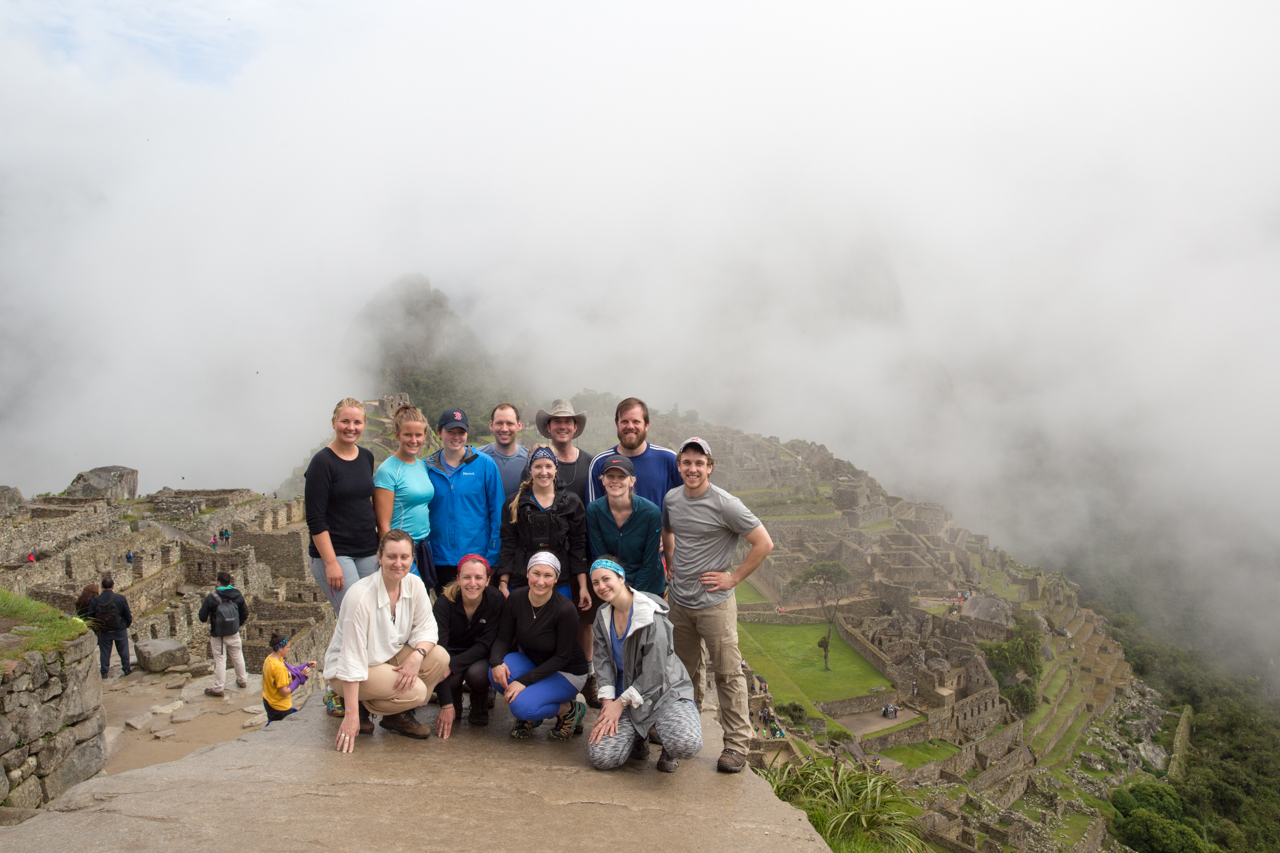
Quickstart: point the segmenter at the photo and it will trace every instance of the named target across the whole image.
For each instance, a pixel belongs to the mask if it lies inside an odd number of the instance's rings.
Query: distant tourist
[[[510,403],[501,403],[492,410],[488,427],[494,438],[494,442],[477,447],[477,452],[487,455],[497,465],[501,478],[504,496],[502,503],[504,507],[514,497],[525,471],[529,450],[518,443],[519,434],[524,428],[517,406]]]
[[[592,552],[596,554],[612,554],[623,567],[631,587],[660,597],[666,594],[666,580],[661,557],[661,511],[656,504],[634,492],[636,481],[632,459],[615,453],[605,459],[602,468],[602,479],[605,495],[587,506],[587,522]]]
[[[663,747],[657,766],[661,772],[675,772],[680,759],[692,758],[703,748],[699,712],[693,701],[693,685],[681,660],[671,652],[673,628],[666,616],[669,606],[660,597],[636,590],[627,584],[625,568],[608,554],[593,562],[590,574],[598,595],[604,602],[594,622],[594,662],[602,708],[591,731],[587,752],[596,770],[607,770],[622,766],[629,758],[644,760],[650,754],[646,738],[650,728],[656,729]]]
[[[378,533],[372,499],[374,494],[374,458],[371,451],[358,445],[366,423],[364,405],[354,398],[345,398],[335,407],[332,423],[335,438],[312,458],[305,474],[304,498],[310,542],[311,573],[335,612],[339,614],[345,590],[361,579],[373,575],[377,570]]]
[[[458,559],[469,553],[481,554],[492,566],[497,564],[501,546],[500,531],[504,492],[498,466],[489,455],[479,453],[467,444],[469,426],[466,414],[457,408],[443,411],[437,421],[437,433],[443,448],[429,456],[425,462],[435,490],[429,506],[431,525],[429,540],[437,574],[435,589],[437,595],[456,578]]]
[[[131,672],[128,631],[133,619],[126,597],[115,592],[113,577],[106,576],[101,579],[101,593],[90,601],[86,615],[93,620],[100,653],[100,676],[106,678],[109,671],[112,646],[114,645],[121,662],[122,675],[128,676]]]
[[[416,457],[427,438],[427,419],[415,406],[405,404],[398,407],[393,417],[393,429],[399,448],[379,466],[374,476],[375,489],[373,499],[378,535],[383,537],[391,529],[403,530],[413,538],[415,553],[414,571],[429,589],[436,585],[435,567],[428,541],[430,530],[429,504],[434,494],[434,487],[424,462]]]
[[[648,405],[638,398],[630,397],[620,402],[615,411],[615,423],[619,444],[595,456],[592,461],[589,498],[593,501],[605,495],[602,479],[605,460],[616,455],[622,455],[631,459],[636,480],[634,487],[636,493],[662,508],[667,492],[682,484],[675,453],[670,449],[648,443],[647,435],[650,418]]]
[[[219,572],[216,577],[217,587],[205,597],[198,614],[199,621],[210,625],[210,649],[214,664],[213,685],[204,691],[207,696],[223,697],[227,660],[229,656],[236,675],[237,685],[242,689],[248,686],[247,675],[239,629],[250,618],[247,604],[241,592],[232,585],[232,576],[226,572]]]
[[[100,592],[98,584],[90,583],[84,586],[75,603],[74,608],[75,615],[83,620],[89,619],[89,607],[91,602]]]
[[[426,739],[432,730],[416,721],[413,710],[426,703],[435,687],[448,673],[449,654],[437,644],[438,633],[428,593],[421,580],[409,572],[414,560],[412,538],[401,530],[390,530],[378,547],[379,570],[351,584],[325,656],[324,675],[333,690],[342,697],[345,712],[334,744],[339,752],[352,752],[357,735],[374,733],[372,714],[385,715],[379,723],[383,728],[413,738]],[[359,715],[348,713],[354,704]]]
[[[33,550],[29,550],[26,555],[26,561],[32,563],[36,562],[36,557]]]
[[[438,643],[449,653],[449,673],[436,687],[440,708],[435,727],[438,737],[448,738],[455,722],[461,718],[464,685],[469,689],[471,697],[468,723],[482,727],[488,723],[490,685],[488,678],[490,652],[498,632],[505,597],[490,582],[490,565],[481,555],[469,554],[461,559],[456,580],[447,586],[435,601],[433,612],[439,635]]]
[[[228,548],[231,542],[232,534],[228,528],[225,532],[225,543]]]
[[[292,695],[304,685],[317,666],[316,660],[297,665],[290,664],[286,661],[290,650],[290,639],[277,631],[270,635],[269,647],[271,651],[264,660],[262,675],[263,703],[268,719],[265,727],[269,727],[270,723],[281,720],[297,711],[292,702]]]
[[[212,549],[216,552],[218,541],[214,536],[210,536],[209,543]]]
[[[715,462],[708,442],[696,437],[682,442],[678,457],[683,486],[668,492],[663,509],[663,540],[670,567],[670,618],[673,624],[676,653],[690,672],[698,671],[704,641],[709,652],[719,701],[719,721],[724,733],[724,749],[716,765],[720,772],[738,773],[745,767],[750,737],[745,678],[741,669],[736,622],[737,610],[733,587],[751,575],[773,548],[773,541],[757,517],[737,498],[709,482]],[[751,547],[735,571],[732,563],[740,537]],[[702,679],[695,680],[695,701],[702,707]]]
[[[526,570],[527,586],[512,590],[505,603],[498,633],[490,654],[490,681],[503,695],[516,722],[510,737],[521,739],[529,738],[536,723],[555,717],[549,738],[564,741],[581,732],[586,706],[574,699],[587,682],[588,664],[576,639],[578,618],[576,609],[570,600],[554,591],[562,571],[559,559],[553,554],[542,552],[532,555]]]
[[[551,446],[559,461],[556,483],[576,494],[585,507],[590,501],[589,491],[591,464],[591,456],[575,446],[574,441],[582,434],[587,422],[587,416],[584,412],[576,414],[568,400],[558,398],[552,402],[550,410],[539,410],[536,414],[537,431],[551,442]]]
[[[127,565],[132,566],[134,556],[131,550],[128,550],[126,553],[125,558]]]

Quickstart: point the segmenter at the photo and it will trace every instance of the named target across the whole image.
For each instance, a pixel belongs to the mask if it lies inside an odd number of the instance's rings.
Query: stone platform
[[[648,761],[603,774],[589,767],[585,733],[566,744],[547,740],[545,724],[526,742],[509,739],[511,720],[500,700],[488,728],[458,724],[449,740],[414,741],[382,730],[360,738],[355,753],[341,756],[332,749],[337,724],[316,700],[291,718],[237,740],[198,750],[180,760],[86,781],[50,804],[45,812],[17,826],[0,829],[0,850],[66,849],[79,853],[189,849],[308,851],[347,848],[375,851],[485,850],[490,851],[563,851],[608,846],[686,851],[828,851],[802,812],[776,799],[767,783],[748,770],[738,775],[718,774],[714,766],[722,744],[714,717],[703,715],[704,750],[670,775],[656,771],[657,749]],[[436,707],[419,709],[420,720],[434,719]]]

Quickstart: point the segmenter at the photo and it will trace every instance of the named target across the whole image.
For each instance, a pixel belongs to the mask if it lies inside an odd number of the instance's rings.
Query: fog
[[[608,9],[595,4],[385,4],[345,12],[320,3],[56,4],[0,3],[0,482],[33,493],[64,488],[79,470],[114,463],[140,468],[141,487],[275,487],[323,437],[334,401],[377,390],[350,350],[349,321],[375,292],[405,272],[426,274],[485,341],[549,399],[588,387],[696,409],[713,422],[826,444],[900,495],[948,503],[960,521],[1023,559],[1097,575],[1104,568],[1189,579],[1209,646],[1238,641],[1265,661],[1278,646],[1280,462],[1274,439],[1280,255],[1280,12],[1269,4],[804,4],[660,4]]]

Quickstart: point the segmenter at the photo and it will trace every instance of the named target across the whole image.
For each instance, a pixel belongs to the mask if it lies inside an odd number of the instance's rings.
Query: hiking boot
[[[651,728],[648,734],[648,743],[655,745],[662,746],[662,740],[656,728]]]
[[[629,759],[643,761],[647,760],[650,754],[650,749],[644,737],[636,737],[633,743]]]
[[[345,716],[345,711],[343,698],[337,695],[333,688],[328,688],[323,699],[327,714],[332,717],[341,718]]]
[[[477,708],[477,703],[473,700],[468,716],[468,721],[471,725],[480,726],[487,726],[489,719],[488,709],[483,706],[483,699]]]
[[[746,756],[731,749],[726,748],[722,752],[717,762],[717,770],[720,772],[731,773],[737,773],[742,771],[746,765]]]
[[[657,763],[657,769],[662,772],[669,773],[675,772],[679,765],[679,761],[670,756],[667,750],[664,747]],[[734,756],[738,753],[732,753]]]
[[[602,703],[598,697],[598,683],[594,674],[588,676],[588,678],[583,687],[582,692],[586,705],[592,709],[602,709]]]
[[[583,731],[582,720],[586,712],[585,703],[573,701],[569,713],[562,715],[557,715],[555,725],[549,733],[549,738],[564,741],[570,740],[575,734],[579,734]]]
[[[236,683],[239,688],[244,689],[248,687],[248,683],[247,679],[237,679]]]
[[[531,736],[534,725],[532,721],[524,720],[517,720],[515,725],[511,731],[510,736],[514,739],[527,739]]]
[[[204,694],[208,696],[220,698],[224,697],[224,691],[220,690],[215,690],[211,688],[204,688]]]
[[[491,710],[495,707],[496,701],[496,690],[491,687],[488,692],[487,701],[487,709]]]
[[[430,737],[432,732],[430,727],[421,725],[416,719],[413,711],[405,711],[400,713],[383,717],[379,725],[388,730],[414,739],[426,739]]]
[[[366,708],[363,703],[358,703],[358,709],[360,721],[359,728],[359,733],[369,735],[373,734],[375,729],[370,712]]]

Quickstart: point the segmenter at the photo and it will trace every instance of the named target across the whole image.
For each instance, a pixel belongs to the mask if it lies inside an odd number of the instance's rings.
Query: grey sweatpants
[[[677,700],[659,716],[653,727],[661,737],[664,750],[676,760],[695,757],[702,749],[701,722],[697,708],[691,700]],[[617,732],[612,736],[603,738],[597,744],[588,744],[588,755],[594,767],[599,770],[608,770],[622,766],[629,758],[635,738],[646,736],[648,732],[638,732],[625,708],[618,722]]]

